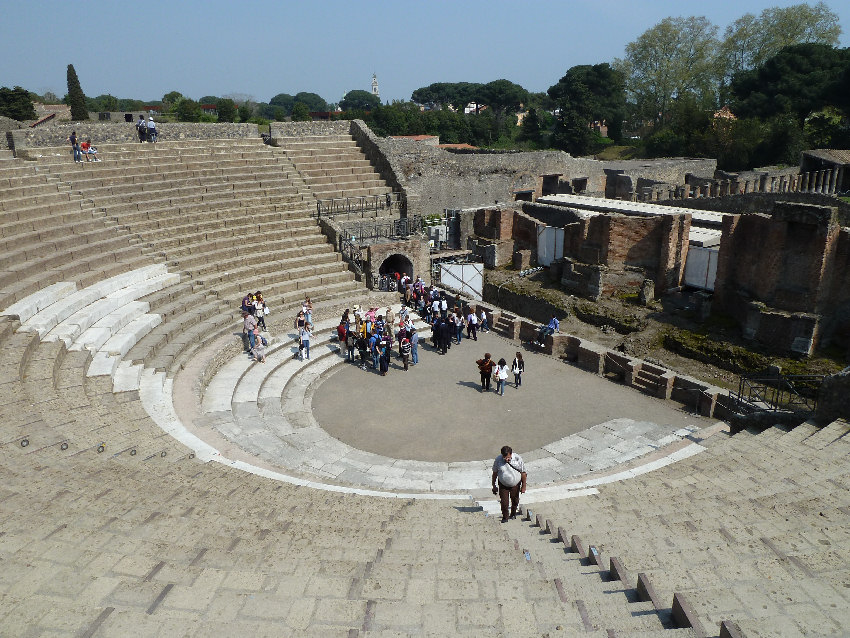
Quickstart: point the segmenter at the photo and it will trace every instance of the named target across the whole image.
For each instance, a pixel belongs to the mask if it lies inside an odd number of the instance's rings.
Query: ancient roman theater
[[[549,254],[538,242],[554,236],[551,262],[565,288],[583,299],[615,286],[632,286],[643,295],[684,288],[702,248],[720,247],[712,303],[740,316],[755,340],[773,341],[802,356],[842,331],[849,232],[832,197],[844,175],[837,168],[726,180],[687,181],[711,169],[702,159],[610,164],[553,151],[494,155],[458,155],[411,140],[383,139],[357,121],[273,123],[265,140],[254,124],[161,124],[157,144],[139,144],[131,124],[80,122],[77,131],[98,141],[99,163],[72,162],[62,127],[14,130],[0,154],[0,226],[4,248],[0,273],[0,455],[0,636],[247,635],[338,637],[443,636],[838,636],[850,626],[850,514],[846,372],[824,382],[817,414],[800,424],[766,420],[735,428],[736,400],[710,379],[699,379],[563,329],[530,346],[550,308],[449,284],[453,266],[530,269]],[[397,270],[434,284],[464,313],[486,313],[491,327],[439,354],[422,313],[409,314],[421,337],[417,364],[407,371],[393,354],[386,377],[349,358],[336,330],[346,308],[401,312],[402,296],[379,285]],[[741,281],[765,275],[740,248],[754,237],[770,238],[774,268],[795,277],[787,307],[741,300]],[[504,522],[491,488],[492,462],[506,443],[523,458],[529,479],[518,517]],[[240,299],[260,289],[267,302],[265,364],[245,353]],[[526,365],[522,386],[482,392],[476,361],[487,352],[509,362],[521,351]],[[299,357],[296,315],[307,296],[313,302],[310,359]],[[770,212],[749,217],[731,201],[754,190],[771,202]],[[676,206],[660,206],[662,183],[679,183]],[[820,306],[806,314],[794,306],[805,287]],[[690,199],[726,203],[692,210]],[[443,231],[427,230],[436,213]],[[815,268],[805,255],[826,255]]]

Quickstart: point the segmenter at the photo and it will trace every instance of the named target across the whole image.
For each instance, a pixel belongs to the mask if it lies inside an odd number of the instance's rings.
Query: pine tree
[[[89,115],[86,105],[86,98],[82,90],[75,70],[72,64],[69,64],[67,68],[67,80],[68,92],[65,101],[70,106],[71,112],[72,121],[89,120]]]

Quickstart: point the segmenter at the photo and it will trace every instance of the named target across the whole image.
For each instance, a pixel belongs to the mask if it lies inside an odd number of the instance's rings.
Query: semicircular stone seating
[[[0,625],[8,635],[287,635],[337,637],[392,635],[629,635],[650,637],[716,635],[720,621],[732,618],[749,638],[793,633],[842,635],[850,625],[845,595],[850,578],[848,462],[850,430],[846,422],[713,435],[694,446],[695,432],[657,433],[675,452],[645,464],[640,457],[592,478],[547,486],[523,500],[530,523],[499,526],[470,505],[482,461],[459,469],[439,489],[392,461],[377,486],[352,480],[364,452],[326,440],[309,414],[310,391],[341,359],[330,339],[333,323],[320,321],[311,364],[294,364],[292,335],[278,335],[264,367],[232,356],[204,388],[202,426],[238,440],[257,460],[230,459],[179,422],[171,396],[176,372],[223,338],[238,342],[237,299],[258,280],[256,262],[293,250],[279,262],[265,262],[267,298],[279,313],[303,293],[324,300],[328,307],[365,296],[334,257],[327,273],[293,255],[319,232],[307,222],[310,194],[286,153],[249,140],[101,146],[104,162],[75,167],[64,149],[46,149],[36,163],[0,158],[0,233],[5,249],[0,280],[0,552]],[[266,253],[249,238],[269,236]],[[319,241],[304,253],[333,252]],[[262,459],[263,449],[275,449],[274,459]]]
[[[294,359],[297,342],[294,333],[274,346],[267,355],[267,365],[254,365],[246,358],[236,357],[221,367],[205,388],[198,424],[211,427],[258,457],[310,480],[354,486],[374,490],[452,494],[461,491],[457,496],[484,491],[489,487],[490,459],[452,463],[429,462],[391,458],[357,449],[330,436],[315,419],[310,404],[316,385],[345,360],[334,338],[335,321],[331,319],[317,324],[317,335],[310,348],[317,355],[305,362]],[[565,468],[580,455],[597,474],[582,480],[546,480],[528,492],[526,502],[584,494],[593,486],[654,469],[702,451],[698,444],[683,439],[692,435],[697,428],[690,427],[677,430],[626,418],[597,425],[580,434],[569,435],[538,450],[530,451],[529,471],[552,467]],[[647,463],[600,476],[598,471],[616,467],[660,449],[666,452]],[[615,450],[615,443],[624,443],[622,438],[611,436],[614,432],[640,436],[641,444]],[[563,477],[578,476],[578,471],[564,469]],[[562,453],[573,449],[574,458]]]

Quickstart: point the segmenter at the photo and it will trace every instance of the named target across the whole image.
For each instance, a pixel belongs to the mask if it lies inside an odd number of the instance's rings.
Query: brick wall
[[[713,307],[737,318],[743,326],[745,335],[771,346],[806,354],[814,347],[833,341],[848,344],[850,300],[850,229],[839,227],[837,208],[785,203],[776,206],[771,216],[753,214],[724,216]]]

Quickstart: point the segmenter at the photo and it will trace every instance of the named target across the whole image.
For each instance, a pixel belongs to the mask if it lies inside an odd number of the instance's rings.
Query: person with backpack
[[[494,365],[490,353],[485,353],[484,357],[476,361],[476,363],[479,369],[481,379],[482,391],[490,391],[490,380]]]
[[[354,363],[355,361],[354,353],[355,349],[358,345],[358,340],[357,335],[353,330],[349,329],[346,334],[345,339],[345,343],[347,351],[348,360]]]
[[[156,143],[158,137],[155,123],[152,116],[148,120],[146,127],[146,136],[148,141]]]
[[[144,119],[144,115],[139,115],[139,120],[136,124],[137,131],[140,143],[143,143],[145,141],[147,132],[147,126]]]
[[[356,343],[360,358],[361,363],[360,367],[363,371],[367,369],[367,365],[366,363],[368,355],[368,344],[366,339],[363,335],[358,333]]]

